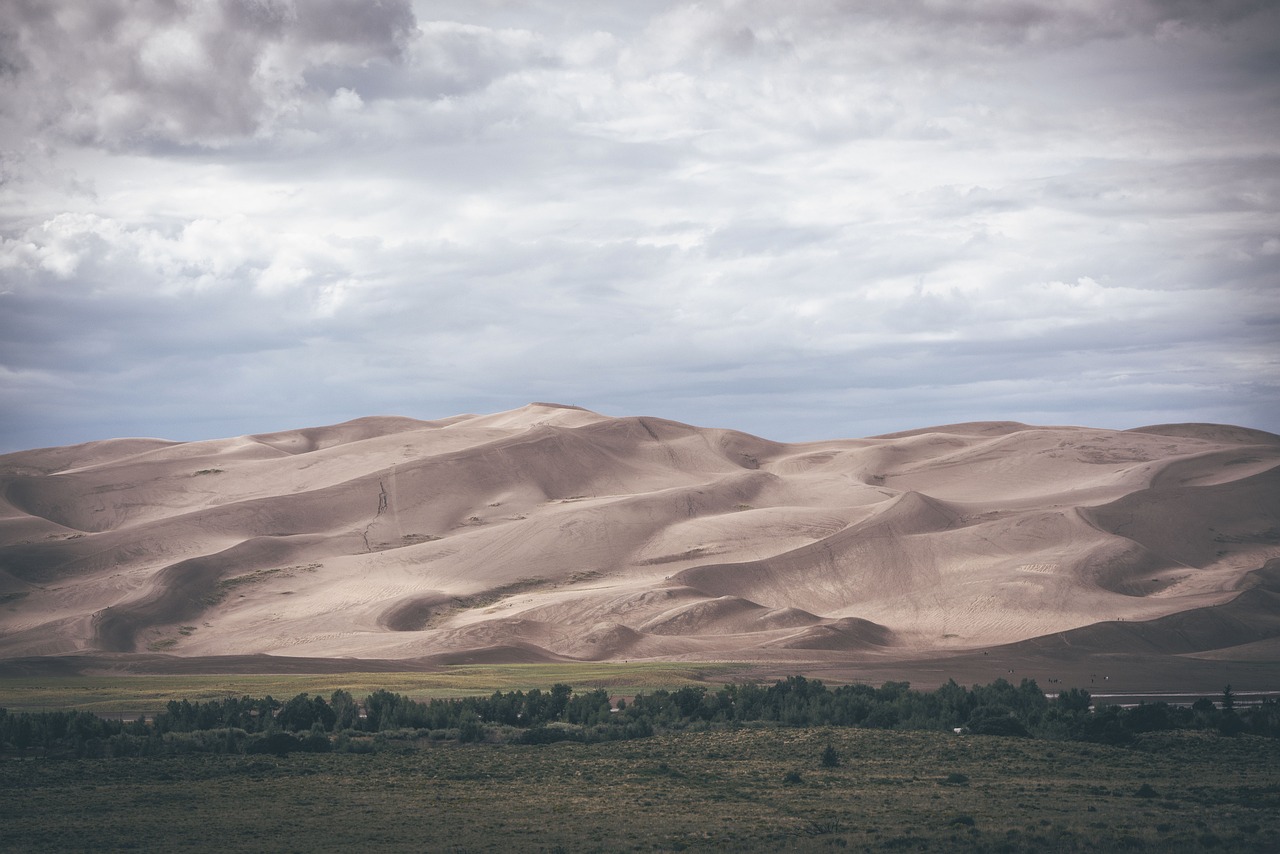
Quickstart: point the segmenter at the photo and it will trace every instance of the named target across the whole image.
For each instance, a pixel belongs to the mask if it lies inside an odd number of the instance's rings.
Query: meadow
[[[23,677],[0,680],[0,716],[0,851],[160,850],[329,851],[357,846],[389,851],[564,851],[773,850],[1076,851],[1280,851],[1280,753],[1275,702],[1231,712],[1229,692],[1190,711],[1157,704],[1128,709],[1090,706],[1088,693],[1068,690],[1050,701],[1033,681],[914,691],[905,683],[830,687],[796,676],[767,685],[731,682],[733,667],[665,665],[537,665],[453,667],[441,673],[278,676]],[[146,721],[105,721],[93,715],[126,707],[161,710]],[[580,685],[538,689],[563,676]],[[609,696],[630,698],[611,711]]]
[[[159,711],[171,699],[184,698],[194,702],[242,696],[288,698],[300,693],[328,695],[339,688],[360,698],[379,689],[391,690],[415,700],[489,695],[495,690],[509,691],[545,688],[561,681],[582,688],[607,688],[614,696],[630,696],[660,688],[677,688],[687,685],[714,686],[730,682],[746,668],[736,664],[649,662],[622,663],[572,663],[454,665],[432,672],[359,672],[330,674],[214,674],[0,676],[0,707],[15,711],[87,711],[103,715],[128,716]]]
[[[930,732],[741,726],[598,744],[458,744],[403,732],[379,736],[376,752],[276,756],[203,755],[97,760],[0,760],[0,799],[5,804],[0,849],[7,851],[153,850],[290,851],[340,850],[423,851],[783,850],[1164,851],[1274,851],[1280,849],[1280,740],[1184,731],[1144,734],[1130,747]]]

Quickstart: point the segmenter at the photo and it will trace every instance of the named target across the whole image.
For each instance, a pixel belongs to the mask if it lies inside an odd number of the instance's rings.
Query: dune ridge
[[[766,661],[894,660],[998,648],[1119,650],[1265,661],[1277,651],[1275,561],[1280,558],[1280,436],[1226,425],[1177,424],[1118,431],[991,422],[939,426],[867,438],[791,444],[649,417],[612,418],[577,407],[539,403],[506,412],[423,421],[374,416],[336,425],[202,442],[119,439],[0,455],[0,660],[97,655],[257,661],[272,659],[440,662],[672,659]]]

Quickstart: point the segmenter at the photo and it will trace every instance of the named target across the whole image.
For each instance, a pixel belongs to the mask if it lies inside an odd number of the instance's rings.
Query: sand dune
[[[203,442],[121,439],[0,456],[0,659],[207,660],[212,668],[264,661],[464,662],[670,658],[772,662],[890,660],[998,649],[1057,655],[1063,650],[1274,660],[1280,607],[1274,559],[1280,558],[1280,436],[1223,425],[1181,424],[1117,431],[998,422],[949,425],[868,438],[791,445],[654,418],[612,418],[574,407],[535,403],[510,412],[427,421],[379,416],[337,425]]]
[[[1232,648],[1257,646],[1280,639],[1280,559],[1269,561],[1264,568],[1248,574],[1243,592],[1227,603],[1196,608],[1147,621],[1119,621],[1100,623],[1070,631],[1022,642],[1022,648],[1072,655],[1110,652],[1115,650],[1166,655],[1228,654]]]

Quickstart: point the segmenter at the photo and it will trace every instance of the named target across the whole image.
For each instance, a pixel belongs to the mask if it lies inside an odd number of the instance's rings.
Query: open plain
[[[328,851],[374,846],[385,851],[507,851],[514,845],[536,851],[769,851],[896,850],[1020,852],[1065,851],[1273,851],[1280,840],[1280,741],[1249,736],[1230,739],[1204,733],[1155,733],[1131,747],[864,729],[743,728],[679,734],[597,745],[416,745],[411,734],[381,742],[376,753],[273,756],[185,756],[137,759],[0,762],[0,786],[8,812],[0,832],[0,850],[113,850]],[[820,761],[827,746],[840,757],[834,768]]]

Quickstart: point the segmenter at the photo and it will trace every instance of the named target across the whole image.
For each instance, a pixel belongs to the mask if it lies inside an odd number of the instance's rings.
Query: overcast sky
[[[377,413],[432,418],[557,400],[614,415],[654,415],[788,440],[849,437],[976,419],[1125,428],[1162,422],[1213,421],[1280,430],[1280,3],[1218,0],[712,0],[708,2],[256,0],[9,0],[0,14],[0,452],[134,434],[191,440],[324,424]]]

